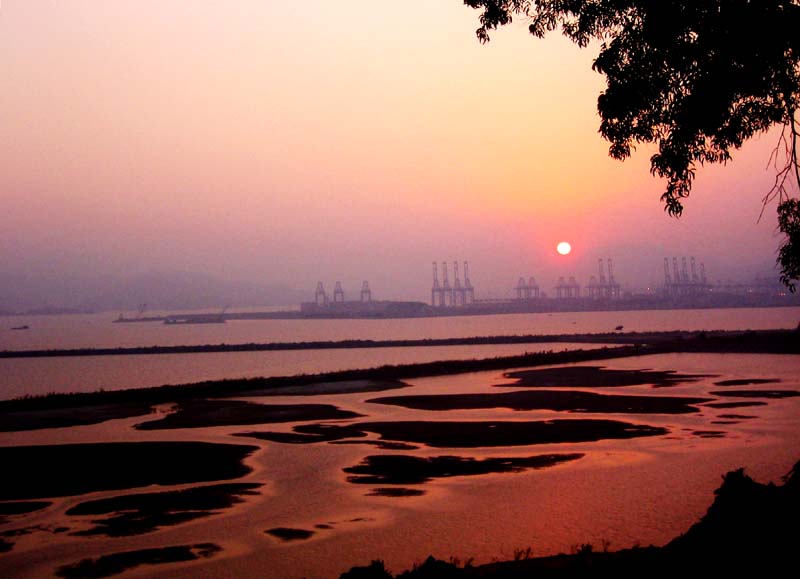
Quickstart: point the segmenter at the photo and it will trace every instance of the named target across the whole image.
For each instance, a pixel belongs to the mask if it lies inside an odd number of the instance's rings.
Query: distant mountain
[[[301,292],[283,285],[269,285],[237,280],[232,281],[224,280],[203,274],[190,272],[164,272],[155,271],[115,281],[108,289],[93,300],[94,309],[135,309],[140,304],[148,304],[148,309],[189,309],[258,306],[295,305],[306,298],[306,292]]]
[[[142,304],[147,304],[148,309],[172,310],[256,306],[275,306],[296,305],[309,298],[307,291],[300,291],[281,284],[263,284],[247,281],[221,279],[201,273],[152,271],[147,273],[124,278],[104,277],[73,279],[16,279],[11,276],[4,276],[0,285],[0,310],[13,311],[23,311],[42,308],[76,308],[95,311],[114,310],[135,310]]]

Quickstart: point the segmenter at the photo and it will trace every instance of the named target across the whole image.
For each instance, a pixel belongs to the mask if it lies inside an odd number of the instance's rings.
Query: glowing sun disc
[[[562,255],[566,255],[570,253],[572,248],[571,247],[571,246],[568,242],[564,241],[559,243],[558,242],[557,249],[556,247],[558,253]]]

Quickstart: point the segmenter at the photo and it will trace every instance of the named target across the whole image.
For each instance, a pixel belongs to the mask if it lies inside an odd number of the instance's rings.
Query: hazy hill
[[[74,308],[97,311],[110,310],[134,310],[141,304],[147,304],[149,309],[162,309],[166,310],[258,306],[295,305],[310,298],[309,294],[280,284],[267,284],[237,280],[225,280],[199,273],[153,271],[123,278],[109,277],[85,278],[3,276],[0,280],[0,311],[24,311],[46,307],[57,308]]]

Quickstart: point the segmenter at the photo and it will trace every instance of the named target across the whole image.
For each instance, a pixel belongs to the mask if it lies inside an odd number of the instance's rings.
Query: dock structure
[[[681,257],[681,266],[679,270],[677,257],[672,257],[672,273],[670,276],[669,258],[664,257],[664,293],[672,297],[695,296],[707,293],[711,290],[711,286],[707,281],[704,262],[699,264],[699,274],[696,258],[691,256],[687,265],[687,257]]]
[[[611,258],[607,258],[605,262],[607,265],[607,276],[604,267],[604,259],[598,258],[598,277],[591,276],[590,280],[585,289],[587,297],[597,300],[604,299],[620,299],[621,295],[621,288],[620,284],[616,282],[613,272],[613,266]]]
[[[319,306],[324,306],[328,304],[328,297],[324,289],[322,281],[319,281],[316,288],[315,293],[315,303]]]
[[[464,261],[464,277],[465,299],[465,304],[469,304],[474,303],[475,299],[475,292],[474,287],[471,282],[469,275],[469,265],[467,261]]]
[[[372,296],[368,281],[364,280],[362,284],[360,295],[360,302],[369,302],[372,300]]]
[[[463,307],[475,303],[475,289],[469,277],[469,265],[467,261],[463,261],[463,282],[460,274],[458,261],[453,261],[453,284],[450,283],[448,267],[448,262],[441,261],[441,283],[439,275],[439,266],[438,262],[433,262],[433,282],[431,290],[431,305],[436,308],[449,307]]]
[[[461,282],[459,275],[459,266],[457,261],[453,261],[454,281],[452,295],[452,306],[463,306],[466,302],[466,292]]]
[[[443,261],[441,265],[442,265],[442,273],[443,277],[442,282],[442,288],[444,300],[444,305],[449,306],[453,305],[453,289],[449,281],[448,273],[447,262]]]
[[[333,303],[342,303],[345,301],[344,296],[344,292],[340,281],[335,281],[335,287],[333,297]]]
[[[557,299],[578,298],[580,297],[581,286],[577,282],[574,276],[570,276],[567,282],[562,275],[558,278],[558,282],[555,287]]]
[[[524,277],[520,277],[516,287],[514,288],[515,292],[515,300],[522,300],[539,299],[541,296],[540,288],[534,276],[530,276],[527,281]]]
[[[248,313],[232,315],[226,314],[227,319],[318,319],[398,318],[419,317],[428,313],[429,306],[423,302],[415,301],[381,300],[373,299],[373,294],[368,281],[364,280],[361,284],[360,293],[357,299],[347,300],[343,284],[337,280],[334,285],[333,299],[329,299],[322,282],[318,282],[314,295],[314,301],[301,302],[299,312],[268,313],[253,315]]]
[[[444,297],[441,285],[440,284],[438,272],[438,264],[434,261],[432,265],[433,277],[433,283],[431,291],[431,305],[434,307],[444,307]]]

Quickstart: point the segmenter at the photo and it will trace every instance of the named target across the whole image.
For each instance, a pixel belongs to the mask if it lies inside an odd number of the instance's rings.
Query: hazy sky
[[[0,267],[4,272],[34,276],[49,272],[73,276],[177,269],[312,289],[318,279],[352,288],[368,278],[376,296],[426,297],[432,260],[470,260],[473,281],[483,296],[490,289],[498,296],[524,273],[550,287],[559,274],[587,279],[598,257],[614,257],[619,281],[641,283],[659,279],[664,255],[697,255],[712,278],[736,265],[772,267],[776,253],[774,206],[758,224],[761,198],[774,178],[765,165],[778,135],[766,135],[735,155],[732,165],[701,170],[681,221],[665,216],[659,198],[664,183],[649,176],[648,150],[623,163],[612,161],[597,130],[596,100],[604,79],[591,71],[592,49],[581,50],[557,35],[543,41],[532,38],[521,22],[494,34],[491,44],[481,46],[474,36],[478,14],[456,0],[307,0],[301,3],[248,0],[3,0],[0,15]],[[567,259],[556,254],[555,244],[570,240],[575,250]]]

